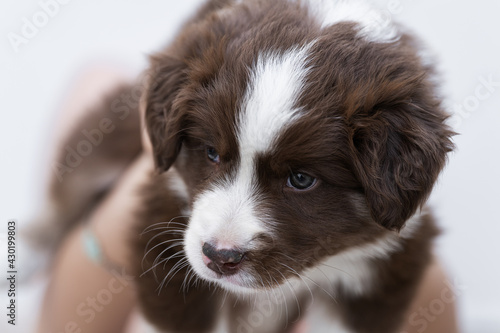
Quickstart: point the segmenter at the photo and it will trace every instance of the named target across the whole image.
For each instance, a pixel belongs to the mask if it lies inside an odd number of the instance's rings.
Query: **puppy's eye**
[[[292,172],[287,181],[287,186],[298,190],[306,190],[311,188],[317,183],[317,179],[311,176],[304,173],[298,172]]]
[[[220,163],[220,157],[218,153],[215,148],[208,146],[206,149],[207,156],[210,161],[217,164]]]

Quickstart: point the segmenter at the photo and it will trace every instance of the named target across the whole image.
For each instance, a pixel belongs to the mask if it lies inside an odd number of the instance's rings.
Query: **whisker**
[[[228,291],[226,290],[225,289],[223,299],[221,303],[221,305],[219,309],[219,312],[222,311],[223,308],[228,294]]]
[[[167,230],[171,232],[172,233],[185,233],[186,230],[185,229],[169,227],[158,227],[147,231],[147,233],[154,231],[164,230],[167,231]],[[143,235],[142,233],[141,235]]]
[[[288,327],[288,323],[289,317],[288,308],[286,300],[286,297],[283,291],[281,286],[276,279],[271,276],[272,280],[275,282],[278,287],[278,288],[281,293],[282,297],[283,297],[281,302],[280,303],[285,307],[285,311],[286,319],[285,317],[286,322],[285,329]],[[281,311],[282,313],[282,309],[281,307]]]
[[[141,266],[143,267],[144,266],[144,262],[148,254],[152,251],[157,247],[171,242],[183,240],[180,238],[176,238],[178,239],[173,239],[162,242],[156,245],[145,253],[141,262]],[[159,255],[163,254],[164,251]],[[147,250],[147,247],[146,248]]]
[[[270,306],[272,306],[272,301],[271,303],[270,295],[269,295],[271,291],[270,286],[269,284],[269,291],[261,275],[259,273],[259,277],[262,283],[262,285],[263,289],[266,294],[267,298],[269,302]],[[266,268],[263,268],[267,271],[265,272],[268,272]]]
[[[171,259],[184,256],[184,251],[179,251],[168,257],[159,261],[153,266],[148,269],[141,274],[141,277],[146,274],[150,271],[154,269],[158,266],[169,261]],[[154,272],[156,278],[156,273],[154,270]]]
[[[185,297],[188,292],[189,288],[189,282],[191,279],[186,283],[186,282],[188,278],[193,272],[193,268],[191,267],[190,266],[183,280],[183,284],[182,282],[181,287],[178,291],[182,291],[185,303],[186,301]]]
[[[293,323],[297,322],[301,316],[301,310],[299,302],[295,291],[292,287],[290,282],[278,269],[274,268],[272,268],[276,271],[281,275],[286,282],[290,290],[296,301],[297,306],[299,314],[298,318]]]
[[[334,269],[343,273],[347,275],[352,278],[353,276],[347,272],[341,269],[324,263],[320,263],[320,265],[326,266],[330,268]],[[293,261],[295,261],[296,260],[289,256],[284,253],[280,252],[279,254]]]
[[[162,281],[162,282],[159,287],[159,295],[163,286],[167,286],[174,276],[184,268],[189,265],[187,258],[183,258],[183,259],[177,262],[170,270],[166,275]],[[165,285],[165,282],[170,275],[170,278]]]
[[[193,268],[190,269],[192,270],[190,270],[192,274],[187,283],[189,285],[191,285],[191,281],[192,281],[194,277],[195,281],[194,283],[193,281],[193,285],[196,286],[196,284],[195,283],[197,279],[197,275]]]
[[[155,265],[163,255],[165,253],[171,249],[178,246],[182,246],[182,242],[179,241],[179,242],[174,243],[169,246],[161,251],[156,257],[152,264]],[[173,254],[178,253],[184,250],[179,250],[181,251],[177,251]]]
[[[181,250],[167,258],[167,259],[162,260],[163,264],[163,269],[165,269],[166,265],[167,264],[169,260],[180,257],[184,257],[185,255],[185,254],[184,250]],[[157,264],[161,264],[161,262],[160,262]]]
[[[335,298],[326,290],[312,279],[306,276],[303,276],[306,278],[312,282],[312,283],[318,287],[324,292],[331,298],[336,302],[337,302]],[[280,263],[282,265],[286,267],[296,274],[298,277],[302,279],[306,286],[308,286],[307,282],[304,279],[299,273],[292,268],[284,264]]]
[[[148,242],[145,248],[146,251],[147,249],[147,247],[148,249],[152,241],[158,237],[169,233],[169,231],[164,231],[162,232],[161,232],[152,237]],[[181,238],[183,238],[182,236]]]
[[[349,273],[348,272],[338,268],[334,266],[329,265],[324,263],[321,263],[320,265],[328,267],[341,272],[347,275],[352,278],[354,277]]]
[[[272,281],[274,280],[268,270],[264,268],[266,271],[269,277],[269,284],[270,290],[272,293],[276,301],[277,302],[275,303],[280,305],[279,311],[280,315],[278,320],[281,320],[283,313],[283,306],[282,302],[279,301],[277,294],[276,288],[273,288],[271,284]]]
[[[165,225],[169,226],[170,225],[176,225],[185,227],[187,226],[186,223],[175,222],[174,220],[182,218],[189,218],[189,216],[178,216],[173,218],[169,221],[163,221],[152,224],[147,226],[143,231],[141,235],[150,231],[151,231],[151,229],[157,227],[155,226]]]
[[[170,274],[169,272],[170,277],[168,281],[164,284],[165,281],[168,276],[168,275],[166,276],[162,282],[162,286],[160,289],[161,292],[161,288],[166,287],[167,287],[170,282],[175,276],[178,273],[185,268],[189,266],[189,264],[188,262],[184,262],[183,264],[176,268],[176,270]]]

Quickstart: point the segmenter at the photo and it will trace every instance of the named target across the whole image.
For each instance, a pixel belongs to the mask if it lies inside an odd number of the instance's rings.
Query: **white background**
[[[457,147],[432,196],[430,202],[445,232],[438,242],[437,250],[449,273],[451,282],[465,287],[458,297],[460,318],[464,332],[473,333],[500,332],[500,219],[498,211],[500,204],[500,109],[500,0],[418,0],[376,0],[381,9],[392,18],[418,33],[437,57],[444,84],[443,89],[450,112],[456,112],[460,105],[465,111],[453,121],[460,135],[455,138]],[[16,218],[20,226],[28,224],[40,205],[48,172],[47,162],[52,143],[50,139],[58,109],[76,78],[88,68],[110,64],[126,70],[133,76],[147,66],[147,54],[159,49],[170,39],[181,22],[200,0],[166,1],[94,1],[72,0],[58,11],[39,32],[16,52],[8,39],[8,33],[22,34],[23,18],[30,20],[41,8],[37,1],[2,0],[0,6],[0,216],[1,226],[10,218]],[[40,288],[25,286],[21,291],[21,326],[7,332],[31,332],[30,324],[36,313],[36,299],[40,297]],[[481,81],[490,77],[497,83],[488,97],[475,98],[476,91],[487,92]],[[0,328],[5,327],[4,310],[0,310]],[[6,298],[2,290],[1,301]]]

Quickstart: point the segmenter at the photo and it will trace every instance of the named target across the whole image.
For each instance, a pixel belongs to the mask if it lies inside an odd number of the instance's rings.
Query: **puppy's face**
[[[223,36],[211,36],[204,49],[195,46],[201,41],[191,37],[202,32],[188,30],[183,45],[170,56],[160,55],[153,60],[152,81],[147,97],[146,118],[158,168],[165,172],[173,163],[187,186],[191,215],[184,236],[184,250],[190,265],[199,276],[232,291],[245,292],[273,287],[319,264],[327,257],[374,240],[391,230],[399,230],[428,195],[451,147],[449,131],[443,123],[445,118],[428,82],[427,69],[422,66],[408,38],[403,36],[397,42],[375,43],[358,36],[355,26],[344,22],[325,35],[311,28],[295,31],[293,36],[273,37],[272,32],[259,31],[249,38],[230,41]]]
[[[200,276],[236,290],[266,287],[280,282],[287,276],[294,275],[323,257],[327,251],[318,245],[321,238],[335,239],[328,251],[332,254],[354,243],[361,244],[367,234],[380,233],[382,228],[371,221],[360,186],[351,170],[352,166],[345,156],[348,146],[340,134],[344,131],[341,117],[323,115],[300,102],[300,95],[308,94],[309,56],[310,45],[277,54],[261,54],[251,70],[245,89],[239,91],[222,82],[214,82],[201,99],[207,102],[186,112],[186,123],[183,127],[184,141],[178,165],[191,190],[192,213],[184,241],[186,254],[191,265]],[[233,99],[224,94],[233,94]]]

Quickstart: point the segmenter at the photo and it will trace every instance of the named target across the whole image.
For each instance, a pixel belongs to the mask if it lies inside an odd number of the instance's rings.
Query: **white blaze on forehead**
[[[338,23],[347,22],[353,22],[358,24],[359,28],[359,35],[370,41],[383,43],[396,41],[399,37],[399,33],[392,21],[390,14],[386,14],[374,8],[363,0],[289,0],[293,2],[298,2],[307,6],[308,10],[320,21],[322,28],[328,27]]]
[[[247,229],[252,225],[256,231],[261,224],[262,217],[255,216],[255,210],[258,194],[256,178],[255,159],[258,154],[272,151],[273,145],[280,134],[301,116],[300,109],[296,107],[296,102],[303,88],[308,71],[308,59],[309,51],[314,42],[312,42],[303,47],[297,47],[287,51],[282,54],[272,53],[259,56],[252,71],[246,93],[240,110],[237,134],[240,156],[239,168],[235,179],[225,191],[230,193],[231,201],[239,210],[246,209],[254,216],[246,221],[241,219],[241,230]]]
[[[300,117],[299,109],[294,105],[304,86],[304,82],[308,72],[308,59],[309,51],[313,43],[309,43],[305,47],[292,49],[282,54],[271,53],[259,56],[252,71],[246,93],[241,106],[239,121],[238,137],[240,145],[240,153],[243,157],[247,153],[264,152],[269,151],[272,146],[274,140],[283,130]]]

